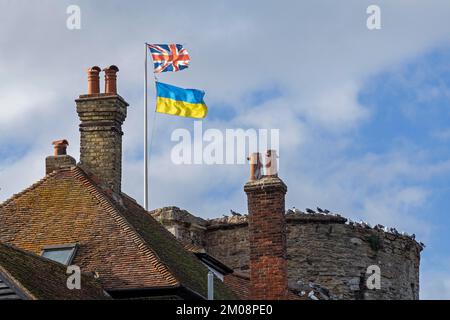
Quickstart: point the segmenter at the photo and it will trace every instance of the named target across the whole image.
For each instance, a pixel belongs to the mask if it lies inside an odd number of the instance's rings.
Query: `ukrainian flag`
[[[203,91],[194,89],[185,89],[159,82],[156,82],[157,99],[156,106],[156,112],[186,117],[199,118],[204,118],[207,114],[207,107],[203,100],[205,94]]]

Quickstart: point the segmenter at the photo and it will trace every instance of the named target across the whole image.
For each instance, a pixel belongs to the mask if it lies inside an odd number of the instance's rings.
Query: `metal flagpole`
[[[149,208],[148,197],[148,132],[147,105],[148,95],[147,80],[147,76],[148,46],[145,42],[145,67],[144,90],[144,207],[147,212]]]

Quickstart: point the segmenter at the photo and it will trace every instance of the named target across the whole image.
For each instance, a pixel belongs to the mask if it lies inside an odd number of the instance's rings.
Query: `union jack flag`
[[[176,72],[184,69],[188,67],[190,61],[190,57],[186,49],[180,44],[148,44],[148,47],[150,50],[154,64],[154,73],[158,73],[171,71]]]

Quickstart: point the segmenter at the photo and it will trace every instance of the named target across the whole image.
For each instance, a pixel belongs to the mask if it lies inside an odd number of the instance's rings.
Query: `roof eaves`
[[[37,300],[37,298],[25,287],[10,274],[4,267],[0,265],[0,274],[5,282],[20,298],[28,300]]]

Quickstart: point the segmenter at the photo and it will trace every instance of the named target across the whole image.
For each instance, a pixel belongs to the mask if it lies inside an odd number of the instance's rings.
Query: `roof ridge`
[[[121,213],[113,203],[111,199],[101,190],[99,186],[94,183],[82,168],[76,166],[73,170],[74,176],[99,202],[102,207],[108,212],[125,232],[130,235],[130,239],[136,244],[138,250],[140,250],[167,281],[174,285],[180,285],[180,283],[168,266],[163,262],[158,255],[147,243]]]
[[[15,194],[14,194],[9,198],[1,203],[0,204],[0,208],[4,207],[28,192],[33,190],[57,174],[62,171],[67,171],[72,169],[70,168],[64,168],[57,171],[54,171],[48,174],[47,174],[42,178],[20,192]]]

